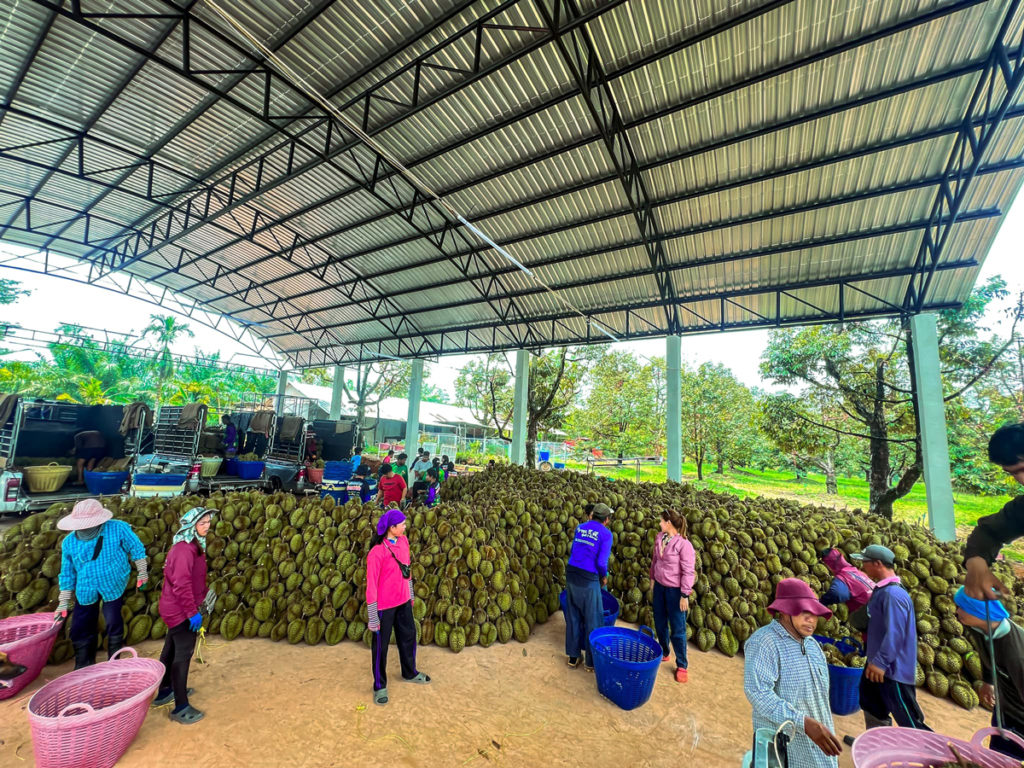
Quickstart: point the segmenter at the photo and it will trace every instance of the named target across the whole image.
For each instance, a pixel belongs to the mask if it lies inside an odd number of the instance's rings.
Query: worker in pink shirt
[[[689,598],[693,590],[695,575],[695,554],[693,546],[686,537],[687,527],[686,518],[674,511],[666,510],[661,513],[660,532],[655,539],[650,573],[653,601],[655,629],[663,652],[663,662],[670,658],[669,640],[676,656],[675,680],[684,684],[688,679],[687,644],[686,629]]]
[[[368,606],[369,628],[373,634],[371,644],[374,702],[379,705],[388,704],[387,675],[386,669],[389,640],[394,629],[404,681],[425,684],[430,682],[430,677],[416,669],[416,630],[412,607],[415,598],[410,571],[411,556],[409,542],[405,536],[406,518],[400,510],[388,509],[379,517],[367,559],[366,599]]]

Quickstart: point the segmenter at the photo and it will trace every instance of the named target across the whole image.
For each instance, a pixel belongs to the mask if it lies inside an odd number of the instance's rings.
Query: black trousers
[[[168,629],[160,659],[165,668],[165,673],[160,686],[161,692],[173,688],[176,710],[188,705],[187,682],[191,658],[195,648],[197,634],[189,628],[189,621],[185,620],[174,627]]]
[[[98,624],[101,607],[100,599],[89,605],[76,604],[71,613],[70,639],[75,652],[75,669],[94,664],[99,636]],[[121,610],[123,597],[110,601],[102,601],[102,609],[106,625],[108,659],[124,645],[124,626]]]
[[[393,628],[395,633],[403,679],[411,679],[417,675],[415,659],[416,649],[416,633],[411,600],[405,603],[379,612],[381,629],[374,634],[371,645],[372,667],[374,678],[374,691],[380,690],[387,687],[387,660],[390,637]]]
[[[860,705],[862,710],[877,721],[869,726],[891,724],[890,715],[900,727],[932,731],[924,722],[924,716],[918,704],[914,685],[898,682],[887,677],[880,683],[871,682],[866,675],[861,678],[860,691]]]
[[[1024,750],[1015,742],[997,735],[993,735],[990,740],[989,748],[994,751],[999,752],[1018,760],[1024,760]],[[1024,725],[1008,719],[1004,717],[1004,730],[1013,731],[1015,735],[1024,737]],[[994,712],[991,723],[993,727],[997,727],[997,720]]]

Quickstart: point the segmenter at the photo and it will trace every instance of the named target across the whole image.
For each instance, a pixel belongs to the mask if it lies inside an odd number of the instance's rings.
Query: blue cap
[[[895,555],[893,551],[886,547],[881,545],[874,544],[866,547],[860,552],[851,554],[850,558],[863,561],[865,560],[878,561],[889,567],[893,567],[895,563]]]
[[[965,587],[961,586],[954,596],[954,602],[957,606],[970,615],[982,620],[994,621],[1001,621],[1011,616],[1005,606],[997,600],[978,600],[967,595]],[[988,614],[986,617],[986,604],[988,609]]]

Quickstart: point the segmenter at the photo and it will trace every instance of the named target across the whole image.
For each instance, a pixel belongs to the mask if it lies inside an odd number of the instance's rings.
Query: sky
[[[50,331],[63,322],[123,333],[138,333],[148,324],[151,314],[166,312],[146,302],[87,285],[0,266],[0,277],[19,280],[31,293],[13,305],[0,308],[0,321],[14,322],[26,329]],[[691,366],[704,362],[724,363],[747,386],[768,386],[760,377],[758,369],[760,355],[767,342],[768,329],[683,337],[683,360]],[[1019,195],[1009,212],[985,261],[978,281],[1001,273],[1012,295],[1024,290],[1024,259],[1020,259],[1020,244],[1024,239],[1024,195]],[[221,333],[197,324],[191,324],[196,337],[177,344],[174,351],[191,355],[197,347],[207,354],[220,350],[222,359],[255,366],[259,364],[244,347]],[[427,366],[428,382],[451,393],[459,370],[473,357],[463,355],[445,357]],[[664,338],[612,344],[612,349],[629,351],[648,358],[666,355]],[[0,243],[0,250],[11,253],[26,252],[17,246]]]

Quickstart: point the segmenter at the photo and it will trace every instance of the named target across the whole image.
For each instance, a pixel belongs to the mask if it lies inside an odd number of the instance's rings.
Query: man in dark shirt
[[[967,595],[975,599],[984,600],[998,599],[999,594],[1012,594],[991,571],[989,567],[1004,545],[1024,534],[1024,496],[1019,496],[1007,503],[999,512],[979,519],[976,526],[967,539],[964,553],[967,570],[965,585]],[[1024,424],[1015,424],[999,428],[990,439],[988,447],[989,460],[998,465],[1019,483],[1024,485]]]
[[[88,430],[77,433],[74,438],[74,451],[77,458],[77,485],[84,484],[84,471],[91,471],[99,460],[105,457],[107,443],[102,433],[96,430]]]
[[[989,601],[987,612],[985,602],[969,597],[961,586],[954,598],[957,608],[957,618],[968,629],[982,666],[984,681],[993,680],[993,664],[998,674],[1000,706],[1005,728],[1024,738],[1024,629],[1011,621],[1007,609],[999,601]],[[991,739],[990,748],[1019,760],[1024,759],[1024,750],[1009,739],[994,734]],[[982,702],[991,707],[995,705],[994,686],[986,681],[978,692]],[[994,659],[990,656],[989,635],[995,655]],[[993,713],[992,726],[998,726],[997,719]]]

